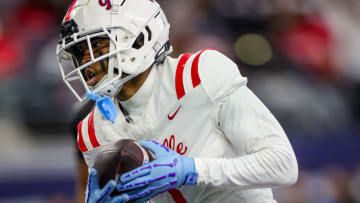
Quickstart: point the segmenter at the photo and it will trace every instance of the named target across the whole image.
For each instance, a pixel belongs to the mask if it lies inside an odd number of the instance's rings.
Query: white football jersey
[[[211,50],[204,50],[194,54],[185,54],[176,59],[167,56],[163,63],[154,66],[145,82],[135,95],[127,101],[120,102],[129,114],[127,119],[132,121],[128,123],[117,105],[119,115],[114,124],[104,118],[96,108],[78,125],[78,145],[83,154],[88,166],[92,165],[96,155],[101,147],[125,138],[134,139],[150,139],[159,142],[180,154],[194,158],[196,169],[199,175],[196,186],[184,186],[179,190],[172,190],[157,196],[150,201],[155,202],[218,202],[225,203],[229,202],[252,203],[274,202],[271,187],[287,186],[293,184],[297,178],[297,162],[291,146],[282,128],[270,112],[247,87],[247,79],[241,75],[235,63],[217,51]]]

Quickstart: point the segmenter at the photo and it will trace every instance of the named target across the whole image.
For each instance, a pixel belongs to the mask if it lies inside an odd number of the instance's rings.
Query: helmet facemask
[[[112,84],[113,88],[117,86],[116,90],[121,86],[119,83],[122,71],[119,71],[120,63],[109,65],[112,58],[117,58],[120,52],[131,48],[131,42],[121,44],[123,45],[121,49],[118,44],[108,30],[104,30],[92,34],[88,34],[83,36],[79,36],[75,34],[70,42],[66,43],[67,40],[62,40],[62,44],[59,44],[57,52],[60,69],[65,82],[79,100],[82,101],[86,99],[86,97],[80,97],[88,93],[113,96],[117,92],[109,88],[105,90],[104,87],[108,84]],[[89,84],[88,83],[95,79],[96,75],[94,74],[102,74],[103,77]],[[101,70],[94,71],[94,68],[89,68],[92,66],[100,66]]]
[[[171,52],[171,48],[168,42],[169,25],[164,14],[158,4],[146,1],[145,2],[144,12],[139,12],[138,4],[134,1],[128,1],[120,8],[119,12],[108,12],[94,2],[90,2],[90,5],[81,4],[71,13],[70,18],[63,23],[61,31],[61,39],[57,47],[57,56],[62,76],[67,85],[77,98],[78,100],[83,101],[87,99],[86,94],[90,93],[113,97],[119,92],[123,84],[149,68],[155,62],[161,61],[165,56]],[[118,19],[109,24],[102,26],[103,22],[107,22],[107,20],[101,20],[109,17]],[[91,9],[103,14],[95,19],[90,14]],[[93,71],[94,67],[101,67],[102,72]],[[89,15],[90,21],[86,21],[84,15]],[[138,12],[140,16],[130,15],[134,12]]]

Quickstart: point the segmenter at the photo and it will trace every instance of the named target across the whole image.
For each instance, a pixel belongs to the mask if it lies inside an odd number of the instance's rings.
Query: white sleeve
[[[257,97],[246,86],[242,86],[233,93],[222,105],[219,114],[220,128],[231,143],[238,157],[229,159],[223,158],[205,159],[199,158],[195,158],[195,166],[198,173],[198,185],[208,185],[220,187],[235,187],[243,189],[289,186],[296,182],[298,174],[298,168],[296,158],[291,145],[285,133],[280,125],[271,113]]]

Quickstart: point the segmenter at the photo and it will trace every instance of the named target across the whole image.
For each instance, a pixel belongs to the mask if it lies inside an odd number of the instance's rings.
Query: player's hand
[[[114,180],[110,180],[101,190],[99,187],[98,180],[98,176],[96,170],[92,168],[91,168],[89,172],[89,174],[86,193],[86,203],[123,203],[127,202],[129,198],[128,195],[124,194],[113,197],[110,197],[110,195],[114,190],[116,186],[116,182]]]
[[[153,152],[156,158],[151,162],[129,172],[124,174],[120,178],[120,182],[117,186],[118,191],[126,191],[136,189],[132,191],[129,191],[129,200],[136,199],[136,202],[144,202],[161,193],[174,188],[179,188],[183,185],[192,185],[196,184],[198,174],[196,172],[193,158],[182,156],[162,145],[154,141],[139,141],[138,143],[145,148]]]

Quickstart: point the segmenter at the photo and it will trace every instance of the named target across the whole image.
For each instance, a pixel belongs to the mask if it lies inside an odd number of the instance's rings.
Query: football
[[[148,151],[139,145],[135,140],[127,139],[122,139],[113,144],[108,145],[103,147],[96,157],[93,167],[97,170],[98,174],[98,181],[101,188],[105,186],[110,179],[114,180],[118,182],[119,177],[123,174],[136,168],[153,160],[154,156]],[[114,195],[119,194],[116,190],[110,195]]]

